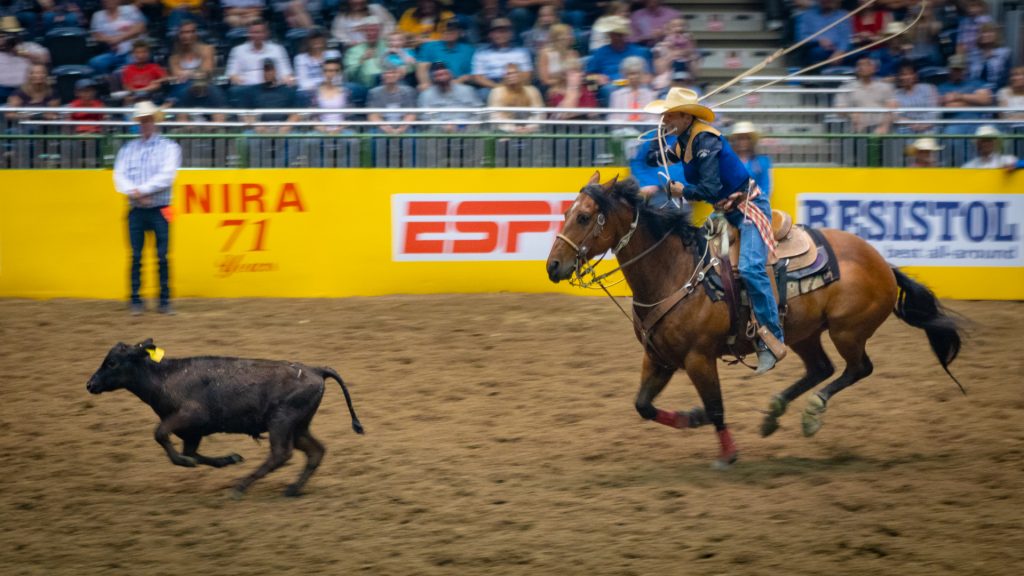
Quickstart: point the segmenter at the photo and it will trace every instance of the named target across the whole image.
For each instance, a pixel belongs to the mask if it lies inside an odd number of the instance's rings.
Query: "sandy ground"
[[[767,377],[755,380],[743,368],[723,368],[727,415],[741,450],[741,461],[725,473],[709,469],[718,447],[711,428],[679,432],[642,421],[631,407],[638,382],[640,349],[625,318],[605,299],[511,294],[330,300],[184,300],[176,317],[129,317],[119,302],[0,300],[0,574],[652,574],[1020,574],[1024,568],[1024,364],[1024,307],[1021,303],[949,302],[973,321],[970,341],[954,367],[970,394],[963,398],[938,366],[922,333],[890,318],[869,346],[877,371],[831,401],[823,430],[812,440],[800,436],[798,400],[773,438],[759,438],[760,409],[803,371],[793,356]],[[125,390],[91,397],[84,384],[115,341],[138,342],[150,336],[172,356],[211,354],[280,358],[333,366],[347,378],[367,436],[352,434],[340,391],[332,383],[311,429],[328,446],[326,460],[299,500],[280,495],[300,471],[303,455],[255,485],[245,500],[230,500],[226,488],[261,462],[268,449],[247,437],[219,435],[203,442],[207,455],[241,452],[248,461],[225,469],[173,467],[151,437],[157,418],[144,404]],[[698,398],[681,375],[658,402],[664,409],[690,408]]]

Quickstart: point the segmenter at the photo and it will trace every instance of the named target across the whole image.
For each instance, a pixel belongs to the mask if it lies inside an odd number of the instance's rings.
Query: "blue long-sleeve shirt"
[[[814,7],[801,13],[797,23],[796,40],[803,40],[838,20],[846,16],[848,12],[839,8],[827,14],[822,13],[819,7]],[[812,43],[823,39],[831,41],[835,48],[840,51],[845,51],[850,48],[853,34],[852,19],[845,21],[816,38]]]

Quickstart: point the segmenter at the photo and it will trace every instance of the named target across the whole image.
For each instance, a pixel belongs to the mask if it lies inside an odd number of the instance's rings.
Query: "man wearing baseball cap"
[[[105,105],[97,97],[97,90],[94,80],[87,78],[79,79],[75,84],[75,92],[76,98],[68,104],[70,108],[101,108]],[[105,119],[105,115],[101,113],[89,112],[75,112],[70,115],[70,119],[74,121],[99,121]],[[102,132],[102,127],[98,125],[83,125],[75,125],[75,133],[98,133]]]
[[[427,42],[418,49],[418,62],[416,70],[417,80],[421,90],[425,89],[432,84],[430,67],[435,63],[439,62],[443,63],[453,76],[453,82],[462,83],[470,80],[472,73],[472,63],[475,50],[473,46],[461,40],[463,31],[461,23],[456,19],[452,19],[447,24],[441,35],[441,40]]]
[[[942,106],[949,109],[968,110],[972,107],[990,106],[994,105],[991,86],[980,81],[968,78],[966,71],[966,58],[961,54],[955,54],[948,59],[949,79],[937,87],[939,93]],[[948,124],[943,131],[948,134],[973,134],[977,129],[978,125],[973,123]],[[987,118],[988,114],[966,111],[959,111],[945,115],[950,119],[982,119]]]
[[[130,274],[131,288],[130,310],[133,316],[144,313],[144,305],[140,295],[141,260],[147,231],[154,233],[159,267],[160,298],[158,312],[169,315],[174,314],[170,299],[168,253],[170,209],[173,183],[181,163],[181,149],[177,143],[160,135],[157,126],[164,113],[150,101],[136,103],[131,118],[138,122],[140,136],[124,144],[118,152],[115,160],[113,178],[116,191],[128,197],[128,230],[132,253]]]
[[[437,61],[431,64],[429,69],[432,85],[418,95],[418,104],[419,108],[470,108],[482,106],[482,103],[473,87],[454,82],[453,75],[444,62]],[[423,119],[446,122],[433,128],[448,132],[456,132],[459,128],[458,124],[472,118],[468,113],[424,113]]]

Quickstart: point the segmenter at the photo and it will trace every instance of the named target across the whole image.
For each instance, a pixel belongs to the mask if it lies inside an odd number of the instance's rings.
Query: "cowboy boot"
[[[767,347],[763,347],[757,351],[758,365],[754,375],[761,375],[772,369],[777,364],[777,359]]]

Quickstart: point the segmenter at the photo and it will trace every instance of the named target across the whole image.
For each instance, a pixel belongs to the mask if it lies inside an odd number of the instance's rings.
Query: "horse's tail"
[[[340,385],[344,395],[352,421],[352,427],[355,432],[359,434],[364,434],[364,429],[357,416],[354,409],[349,392],[344,382],[339,374],[331,368],[327,367],[318,367],[321,377],[329,377],[336,380]]]
[[[943,368],[958,386],[963,394],[967,395],[962,385],[950,371],[948,366],[956,359],[961,347],[961,335],[962,329],[957,320],[945,310],[933,292],[926,286],[912,279],[895,267],[892,267],[899,289],[896,305],[894,311],[897,317],[912,326],[924,330],[934,352]]]

